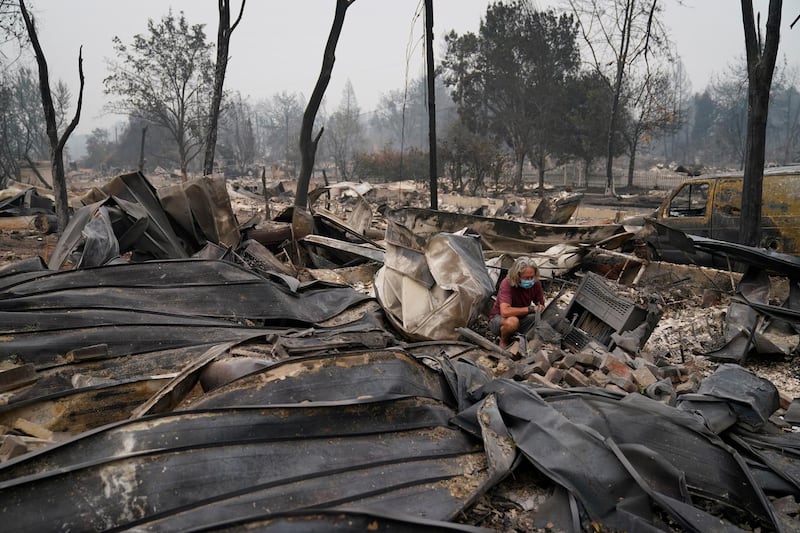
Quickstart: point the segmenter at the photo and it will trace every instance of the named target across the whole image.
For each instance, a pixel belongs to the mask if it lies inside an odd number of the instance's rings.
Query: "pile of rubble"
[[[415,188],[376,191],[363,184],[338,184],[311,192],[314,233],[294,239],[286,211],[291,197],[284,185],[226,186],[207,178],[156,192],[141,174],[124,175],[90,193],[50,256],[11,263],[0,270],[0,424],[3,428],[0,471],[0,514],[14,530],[66,528],[175,530],[305,526],[323,529],[396,528],[419,531],[474,531],[473,525],[508,531],[707,531],[715,528],[789,530],[798,524],[800,445],[793,427],[794,389],[780,390],[750,369],[766,351],[785,346],[785,359],[796,351],[792,305],[783,305],[789,285],[769,294],[761,270],[741,274],[650,263],[618,250],[630,236],[619,223],[553,224],[466,214],[467,208],[436,212],[409,206],[425,196]],[[486,310],[505,267],[519,255],[534,256],[546,274],[548,305],[533,328],[503,351],[486,331]]]

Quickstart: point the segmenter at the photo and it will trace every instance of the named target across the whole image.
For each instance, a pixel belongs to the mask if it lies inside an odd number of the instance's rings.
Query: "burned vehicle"
[[[705,266],[728,267],[720,258],[692,248],[682,234],[687,234],[729,242],[738,242],[741,217],[743,174],[739,172],[690,179],[675,188],[667,197],[653,216],[645,219],[645,228],[641,234],[647,245],[650,257],[676,263],[691,263]],[[800,165],[765,169],[763,179],[761,231],[762,235],[760,247],[777,252],[796,255],[800,252]]]

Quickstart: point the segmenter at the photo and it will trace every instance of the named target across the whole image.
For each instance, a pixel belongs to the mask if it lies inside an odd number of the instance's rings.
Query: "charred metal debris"
[[[744,275],[650,263],[618,249],[630,236],[620,224],[567,225],[373,205],[361,183],[322,188],[311,195],[316,232],[294,241],[285,211],[268,221],[237,222],[224,182],[205,177],[158,192],[141,173],[122,175],[86,196],[47,261],[36,257],[0,269],[0,428],[0,510],[5,530],[267,531],[306,530],[487,531],[468,519],[470,509],[522,469],[534,470],[547,488],[547,500],[525,510],[529,526],[549,531],[797,531],[800,488],[800,440],[790,423],[797,404],[741,364],[764,354],[797,352],[776,341],[775,329],[794,339],[800,315],[796,260],[700,239],[693,244],[751,264]],[[701,354],[721,362],[713,371],[698,366],[693,353],[646,349],[664,314],[669,293],[699,274],[718,295],[728,283],[732,291],[723,340]],[[538,321],[507,350],[500,349],[485,331],[485,312],[504,269],[522,253],[539,261],[550,301]],[[790,280],[779,304],[769,290],[775,274]]]

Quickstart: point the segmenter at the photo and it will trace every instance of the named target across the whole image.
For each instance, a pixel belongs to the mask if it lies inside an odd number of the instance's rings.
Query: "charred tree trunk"
[[[523,170],[525,157],[525,153],[523,152],[521,153],[515,154],[515,168],[513,180],[513,189],[520,193],[524,191],[523,180]]]
[[[765,157],[766,129],[768,114],[769,98],[779,42],[782,0],[770,0],[766,30],[766,40],[762,47],[761,37],[754,21],[752,0],[741,0],[748,73],[748,111],[741,213],[740,243],[750,246],[759,246],[761,239],[762,186]]]
[[[620,52],[617,60],[610,119],[607,140],[606,182],[605,195],[612,195],[616,196],[613,172],[613,160],[615,152],[615,144],[616,132],[619,121],[621,94],[623,90],[623,84],[630,46],[635,2],[630,0],[625,3],[625,10],[621,32]]]
[[[19,0],[19,5],[32,46],[34,50],[38,68],[40,90],[46,125],[46,131],[50,146],[50,158],[52,169],[56,212],[59,234],[63,231],[69,220],[69,208],[63,159],[63,152],[65,144],[79,122],[82,105],[82,100],[84,85],[84,77],[82,65],[82,46],[79,50],[78,67],[80,85],[76,111],[75,115],[60,138],[58,135],[56,115],[49,84],[49,77],[47,61],[38,39],[34,21],[28,12],[23,0]]]
[[[145,162],[144,154],[145,142],[146,138],[147,126],[144,126],[141,131],[140,152],[139,157],[138,168],[139,172],[143,172],[144,168],[144,160]]]
[[[301,167],[297,185],[293,213],[292,225],[295,238],[300,238],[311,233],[313,226],[313,220],[308,211],[308,190],[315,160],[316,149],[325,128],[321,128],[317,135],[312,140],[312,132],[315,119],[331,77],[335,58],[335,50],[343,26],[346,10],[356,0],[337,0],[334,18],[326,45],[320,74],[304,113],[302,121],[299,141],[301,156]]]
[[[629,159],[627,174],[627,186],[629,189],[633,187],[633,182],[635,166],[637,145],[637,141],[636,143],[635,140],[631,147],[631,153]]]
[[[216,142],[217,142],[218,124],[219,117],[223,95],[223,90],[227,67],[230,39],[231,35],[241,20],[246,0],[242,0],[240,11],[235,22],[230,25],[230,0],[218,0],[219,20],[217,43],[217,53],[215,71],[214,88],[211,107],[209,111],[209,121],[204,160],[204,174],[209,175],[213,173]]]
[[[538,162],[537,166],[538,174],[538,194],[540,198],[544,198],[544,191],[545,171],[546,159],[544,151],[541,151],[538,157]]]

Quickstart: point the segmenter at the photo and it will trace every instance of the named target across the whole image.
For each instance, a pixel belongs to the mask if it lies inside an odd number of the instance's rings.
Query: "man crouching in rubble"
[[[541,312],[544,308],[544,295],[541,283],[538,279],[539,269],[530,257],[521,257],[516,260],[499,286],[494,304],[489,316],[489,324],[491,332],[500,337],[499,346],[504,349],[508,347],[513,336],[520,330],[525,331],[532,326],[537,312]]]

